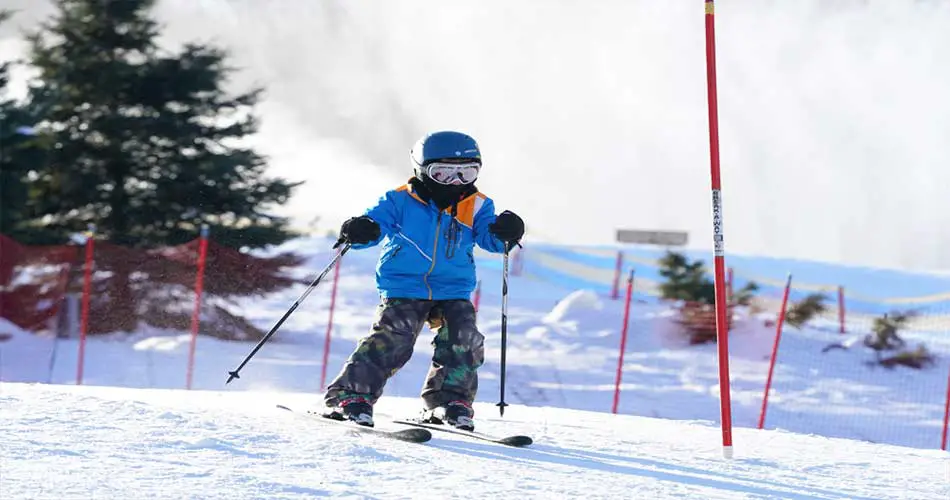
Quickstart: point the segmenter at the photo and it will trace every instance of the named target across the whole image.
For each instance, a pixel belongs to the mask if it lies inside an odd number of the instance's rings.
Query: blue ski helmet
[[[471,136],[460,132],[452,131],[439,131],[427,135],[417,141],[410,151],[410,156],[415,174],[419,179],[423,181],[423,167],[437,160],[465,160],[481,162],[481,156],[478,144]]]

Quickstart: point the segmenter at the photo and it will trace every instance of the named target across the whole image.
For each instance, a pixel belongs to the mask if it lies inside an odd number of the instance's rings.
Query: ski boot
[[[445,423],[461,430],[474,431],[474,412],[470,403],[463,401],[452,401],[445,405],[423,411],[422,422],[433,424],[441,424]]]
[[[330,412],[323,415],[324,417],[340,421],[349,420],[363,426],[374,427],[373,414],[373,408],[372,404],[368,398],[362,395],[348,395],[340,398],[336,406]]]

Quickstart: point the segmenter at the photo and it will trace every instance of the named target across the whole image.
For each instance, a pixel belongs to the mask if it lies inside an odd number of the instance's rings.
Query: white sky
[[[264,84],[268,88],[258,145],[271,157],[274,173],[309,182],[284,210],[304,225],[318,215],[329,228],[372,203],[381,192],[402,182],[410,175],[406,151],[426,131],[456,127],[480,140],[486,161],[479,186],[499,204],[525,216],[531,237],[564,242],[609,244],[617,227],[688,230],[693,247],[710,247],[711,233],[703,13],[700,2],[600,1],[485,1],[475,6],[452,2],[364,2],[285,0],[279,3],[248,0],[161,0],[158,9],[170,45],[192,40],[212,40],[229,45],[240,68],[235,85]],[[718,4],[716,17],[726,250],[906,268],[950,268],[950,201],[950,65],[942,64],[950,39],[949,2],[846,2],[737,0]],[[12,0],[20,25],[36,19],[47,6],[32,0]],[[0,47],[8,57],[11,43],[5,39]]]

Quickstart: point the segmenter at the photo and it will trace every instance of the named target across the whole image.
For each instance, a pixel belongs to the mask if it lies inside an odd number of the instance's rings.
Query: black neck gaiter
[[[456,204],[463,199],[478,191],[472,182],[472,184],[454,185],[445,185],[437,183],[429,179],[422,181],[417,178],[413,178],[409,181],[417,194],[426,201],[432,200],[440,210],[444,210]]]

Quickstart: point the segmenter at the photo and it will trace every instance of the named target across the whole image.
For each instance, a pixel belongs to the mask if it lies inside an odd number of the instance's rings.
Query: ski
[[[470,431],[457,429],[448,425],[430,424],[415,418],[409,418],[407,419],[399,419],[393,420],[394,423],[411,426],[459,435],[465,436],[481,440],[514,447],[524,447],[533,444],[533,438],[523,435],[514,435],[502,437],[494,436],[476,431]]]
[[[432,434],[427,430],[418,428],[412,429],[388,430],[356,424],[352,422],[344,420],[336,420],[312,411],[300,412],[284,405],[278,404],[277,408],[288,411],[313,420],[323,422],[344,426],[352,430],[374,434],[385,438],[414,443],[424,443],[432,439]]]

